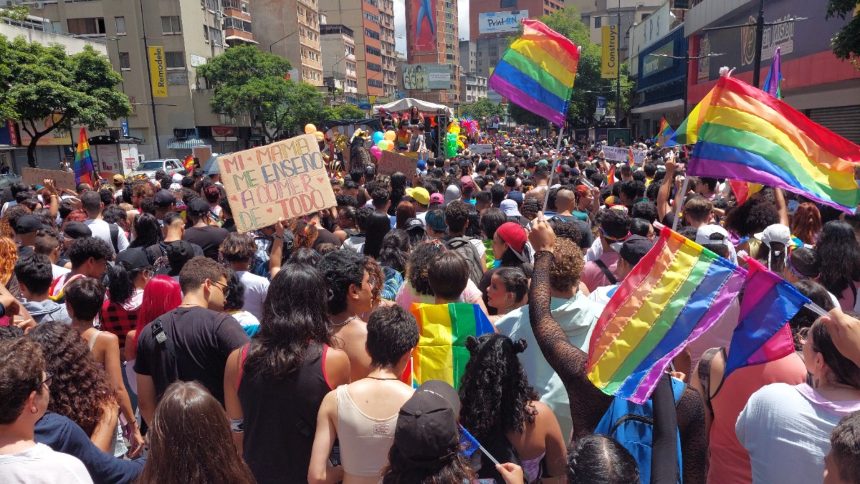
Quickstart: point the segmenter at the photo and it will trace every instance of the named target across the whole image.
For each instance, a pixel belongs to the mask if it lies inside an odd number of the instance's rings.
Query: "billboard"
[[[451,81],[451,71],[449,66],[440,64],[409,64],[403,66],[403,85],[406,90],[421,90],[450,89]]]
[[[478,23],[479,34],[488,34],[514,32],[518,31],[522,19],[528,18],[528,11],[522,10],[520,11],[486,12],[479,14]]]
[[[602,52],[601,63],[601,78],[606,79],[616,79],[618,75],[619,62],[618,61],[618,46],[617,25],[608,26],[604,25],[601,29],[601,36],[602,40],[601,45]]]
[[[406,10],[410,13],[407,18],[407,31],[412,38],[411,53],[433,52],[437,52],[437,33],[436,0],[407,0],[410,8]]]
[[[164,48],[161,46],[148,46],[149,54],[150,71],[152,86],[152,97],[168,97],[167,86],[166,63]]]

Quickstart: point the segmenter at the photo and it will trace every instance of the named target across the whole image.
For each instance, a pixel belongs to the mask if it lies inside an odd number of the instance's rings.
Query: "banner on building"
[[[166,60],[163,46],[149,46],[149,51],[150,71],[152,86],[152,93],[153,97],[168,97],[167,87]]]
[[[289,219],[336,206],[336,201],[316,139],[313,135],[303,135],[259,147],[222,156],[217,159],[223,185],[239,232],[245,232],[274,224],[280,218]]]
[[[404,88],[410,90],[419,90],[450,89],[451,85],[451,71],[449,66],[438,64],[409,64],[403,66],[403,80]]]
[[[422,53],[437,52],[437,35],[438,31],[437,18],[436,14],[437,10],[436,0],[408,0],[410,8],[406,10],[410,13],[407,18],[407,35],[411,36],[412,42],[408,42],[411,46],[411,53]]]
[[[518,32],[522,19],[528,18],[528,10],[521,10],[519,11],[487,12],[479,13],[478,24],[479,34],[487,34],[513,32]]]
[[[601,29],[601,36],[602,40],[601,45],[602,51],[601,74],[601,78],[606,79],[616,79],[618,76],[619,63],[618,58],[618,43],[617,26],[613,25],[609,26],[604,25]]]

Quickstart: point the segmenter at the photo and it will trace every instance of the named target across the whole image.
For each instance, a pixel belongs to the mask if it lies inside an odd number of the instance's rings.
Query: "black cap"
[[[145,251],[140,248],[129,248],[117,254],[116,263],[123,263],[127,270],[136,270],[145,268],[152,265],[149,261]]]
[[[181,186],[184,188],[192,188],[194,184],[194,178],[190,176],[185,176],[181,181]]]
[[[68,222],[63,231],[65,236],[69,238],[74,239],[89,237],[92,237],[92,231],[88,226],[81,222]]]
[[[156,206],[164,208],[168,207],[176,202],[176,199],[171,191],[164,189],[162,189],[155,193],[154,202]]]
[[[623,243],[619,252],[621,258],[631,265],[636,265],[651,249],[654,246],[654,242],[647,238],[639,235],[630,235]]]
[[[410,465],[417,467],[435,469],[442,467],[457,453],[459,441],[459,431],[457,423],[460,407],[460,401],[456,391],[447,383],[440,381],[427,381],[418,388],[410,399],[405,402],[399,412],[393,444]]]
[[[26,234],[35,232],[43,227],[42,222],[38,217],[27,214],[28,215],[23,215],[18,218],[15,224],[14,230],[16,234]]]
[[[199,197],[192,200],[188,203],[188,210],[189,214],[197,216],[201,216],[207,214],[210,210],[209,203],[204,199]]]
[[[178,240],[167,244],[166,253],[171,270],[167,273],[172,276],[178,276],[184,264],[195,256],[194,249],[190,242],[183,240]]]
[[[425,231],[425,227],[423,222],[419,219],[415,218],[408,218],[405,224],[405,231],[415,231],[419,230],[423,232]]]

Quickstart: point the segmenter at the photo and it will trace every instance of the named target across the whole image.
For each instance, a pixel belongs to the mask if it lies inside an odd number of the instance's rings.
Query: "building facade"
[[[250,5],[250,12],[254,19],[255,35],[259,48],[273,53],[289,60],[293,69],[291,76],[293,80],[307,83],[316,86],[323,86],[322,56],[320,42],[320,18],[317,0],[253,0]]]
[[[460,76],[460,86],[461,90],[460,95],[460,99],[461,103],[473,103],[483,99],[487,99],[487,78],[483,76],[478,76],[471,73],[467,73]]]
[[[588,12],[582,12],[582,21],[590,27],[591,41],[598,44],[602,43],[601,32],[602,26],[617,26],[620,17],[620,28],[619,59],[627,59],[631,33],[634,26],[642,22],[644,18],[657,10],[667,0],[595,0],[595,10]]]
[[[459,104],[460,82],[459,42],[458,35],[458,9],[457,0],[406,0],[405,5],[406,22],[407,60],[408,64],[404,67],[404,84],[409,96],[428,101],[453,106]]]
[[[355,43],[352,30],[343,25],[333,24],[324,24],[320,26],[321,38],[321,44],[323,55],[323,63],[324,83],[328,88],[329,92],[336,94],[342,94],[346,100],[357,101],[358,87],[356,68]]]

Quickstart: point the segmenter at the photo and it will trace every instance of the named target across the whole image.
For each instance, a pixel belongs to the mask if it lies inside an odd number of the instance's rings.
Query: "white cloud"
[[[394,14],[396,49],[397,51],[405,54],[406,50],[406,33],[405,0],[394,0],[394,6],[395,16]],[[458,0],[458,37],[461,39],[468,39],[469,35],[469,0]],[[435,0],[439,2],[445,0]]]

